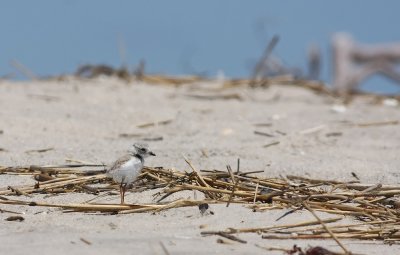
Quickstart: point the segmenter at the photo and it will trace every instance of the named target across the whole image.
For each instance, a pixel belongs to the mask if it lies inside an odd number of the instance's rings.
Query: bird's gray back
[[[110,172],[121,167],[122,164],[131,159],[132,156],[129,154],[127,154],[123,156],[116,160],[107,172]]]

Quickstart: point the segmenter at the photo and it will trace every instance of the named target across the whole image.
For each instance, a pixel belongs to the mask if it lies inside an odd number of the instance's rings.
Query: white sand
[[[306,89],[272,85],[269,89],[234,89],[221,93],[238,93],[244,100],[207,100],[188,97],[187,94],[212,94],[202,89],[213,84],[190,85],[177,88],[139,84],[126,84],[115,79],[102,78],[88,81],[71,80],[62,82],[48,81],[18,83],[14,82],[0,82],[0,145],[0,166],[62,164],[68,158],[98,163],[110,163],[141,138],[122,138],[120,134],[143,134],[143,137],[152,138],[162,136],[164,140],[147,142],[158,156],[147,160],[146,165],[170,167],[183,170],[188,168],[182,157],[186,155],[198,169],[224,169],[228,163],[235,168],[237,158],[241,158],[241,171],[264,170],[264,176],[275,177],[288,174],[340,180],[354,180],[350,172],[356,173],[362,182],[399,184],[400,156],[400,125],[389,125],[362,127],[353,124],[362,123],[400,120],[400,108],[373,104],[365,99],[359,99],[347,106],[345,113],[336,112],[331,109],[336,102],[330,98],[316,95]],[[306,247],[310,245],[321,245],[336,251],[340,251],[333,240],[290,240],[286,241],[266,240],[255,234],[240,234],[248,243],[217,244],[217,236],[203,237],[199,233],[204,230],[223,230],[229,227],[261,227],[275,224],[275,219],[282,215],[282,211],[254,213],[243,205],[211,206],[216,215],[200,216],[197,207],[176,209],[155,214],[107,215],[68,213],[55,209],[1,205],[0,209],[24,212],[25,222],[8,222],[3,220],[11,214],[5,213],[0,214],[0,254],[97,254],[164,254],[159,241],[163,242],[170,254],[270,254],[254,245],[289,248],[294,244]],[[384,245],[380,242],[342,241],[351,252],[369,254],[400,254],[400,247]],[[34,199],[48,202],[82,202],[94,196],[87,194],[70,194],[51,197],[36,194]],[[33,183],[33,179],[0,174],[0,187]],[[126,202],[152,202],[152,195],[157,191],[138,193],[127,193]],[[279,224],[313,219],[309,212],[303,211],[286,217]],[[170,119],[172,123],[140,129],[137,125]],[[55,148],[45,153],[26,153],[27,150]],[[119,201],[119,196],[112,196],[99,201],[114,203]],[[274,138],[254,134],[255,130],[272,134]],[[177,197],[193,197],[193,193],[178,193]],[[270,123],[272,126],[256,127],[255,123]],[[262,147],[276,141],[281,143],[268,147]],[[91,245],[84,244],[80,238],[90,241]],[[330,133],[340,133],[340,136],[329,136]],[[203,155],[202,150],[206,151],[208,157]],[[333,216],[320,214],[325,217]]]

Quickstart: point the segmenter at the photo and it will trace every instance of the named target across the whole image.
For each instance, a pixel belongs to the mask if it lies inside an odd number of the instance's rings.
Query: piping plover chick
[[[136,180],[140,173],[144,165],[144,159],[149,156],[155,156],[155,154],[147,148],[147,145],[139,144],[134,144],[135,151],[129,153],[116,160],[112,166],[107,171],[107,175],[113,178],[114,181],[120,184],[120,188],[121,204],[124,204],[124,198],[127,185],[131,184]]]

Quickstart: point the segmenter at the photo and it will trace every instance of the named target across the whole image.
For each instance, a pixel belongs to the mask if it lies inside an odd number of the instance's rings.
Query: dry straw
[[[210,204],[245,204],[250,210],[257,211],[284,209],[286,213],[282,212],[282,217],[290,217],[290,214],[300,210],[309,210],[317,220],[288,225],[280,225],[264,226],[257,228],[230,229],[204,232],[201,234],[208,235],[218,235],[239,242],[246,242],[241,238],[232,235],[248,233],[262,233],[262,238],[275,239],[318,239],[333,238],[342,248],[345,253],[349,253],[339,239],[382,240],[388,243],[400,242],[400,222],[399,211],[400,201],[396,200],[400,192],[400,186],[393,185],[367,184],[306,178],[298,176],[288,176],[281,178],[267,178],[253,176],[260,171],[246,172],[241,172],[239,168],[235,172],[228,166],[228,171],[210,170],[197,170],[189,160],[185,158],[191,170],[185,172],[162,168],[145,167],[133,191],[155,190],[159,200],[152,204],[105,204],[93,203],[71,204],[57,204],[47,203],[35,198],[35,194],[76,193],[87,193],[96,194],[100,197],[107,195],[118,188],[104,173],[104,167],[100,165],[70,165],[56,166],[0,167],[0,174],[11,175],[31,175],[33,180],[31,185],[0,187],[0,204],[7,205],[16,205],[50,207],[62,208],[66,211],[112,213],[126,214],[134,213],[157,212],[174,208],[193,206],[198,206],[205,203]],[[173,194],[185,190],[203,192],[206,198],[202,200],[181,199],[173,201],[168,201],[168,197]],[[318,216],[318,212],[325,212],[341,216],[336,218],[322,219]],[[338,223],[346,216],[352,216],[358,223],[346,224]],[[15,196],[23,196],[24,200],[14,199]]]

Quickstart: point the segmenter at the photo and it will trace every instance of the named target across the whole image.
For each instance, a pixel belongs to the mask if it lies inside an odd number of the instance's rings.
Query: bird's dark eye
[[[141,148],[140,151],[142,152],[146,152],[146,149],[145,148]]]

